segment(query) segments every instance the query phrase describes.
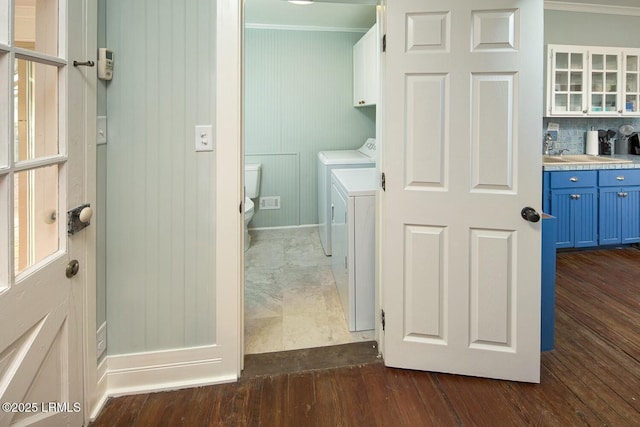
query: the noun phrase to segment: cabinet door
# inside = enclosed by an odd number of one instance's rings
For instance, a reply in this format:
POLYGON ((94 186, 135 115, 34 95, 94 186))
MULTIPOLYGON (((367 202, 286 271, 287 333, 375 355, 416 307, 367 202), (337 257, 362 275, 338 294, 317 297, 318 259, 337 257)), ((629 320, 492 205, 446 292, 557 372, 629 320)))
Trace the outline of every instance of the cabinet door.
POLYGON ((622 192, 618 187, 601 188, 599 191, 599 245, 620 244, 621 240, 621 197, 618 195, 622 192))
POLYGON ((628 52, 623 53, 623 87, 623 115, 639 116, 640 114, 640 51, 634 49, 633 53, 628 52))
POLYGON ((621 244, 628 244, 640 242, 640 187, 623 187, 620 191, 620 210, 621 232, 621 244))
POLYGON ((353 102, 354 106, 362 106, 365 102, 365 74, 366 66, 365 61, 366 50, 364 37, 353 46, 353 102))
POLYGON ((378 53, 377 48, 377 25, 375 25, 354 45, 353 52, 353 72, 354 106, 364 106, 377 105, 378 89, 377 57, 378 53))
POLYGON ((622 113, 621 104, 619 97, 621 82, 621 66, 620 62, 621 54, 612 50, 591 48, 589 51, 589 81, 590 81, 588 102, 589 104, 588 113, 592 115, 609 115, 622 113))
POLYGON ((582 247, 588 247, 597 245, 597 192, 595 188, 578 188, 576 189, 569 189, 553 190, 551 193, 551 215, 558 218, 556 248, 582 247))
POLYGON ((569 248, 574 246, 573 220, 571 210, 572 195, 575 194, 573 190, 553 190, 551 193, 551 215, 557 218, 556 241, 556 248, 569 248))
POLYGON ((547 111, 549 115, 574 116, 581 116, 587 113, 586 105, 587 89, 586 85, 587 75, 587 60, 587 50, 579 47, 568 47, 550 46, 549 51, 547 73, 548 94, 547 99, 547 111))
POLYGON ((574 246, 578 248, 595 246, 598 244, 597 239, 597 218, 598 214, 597 209, 597 192, 596 188, 585 188, 573 193, 575 197, 571 198, 572 206, 572 215, 574 219, 574 246))

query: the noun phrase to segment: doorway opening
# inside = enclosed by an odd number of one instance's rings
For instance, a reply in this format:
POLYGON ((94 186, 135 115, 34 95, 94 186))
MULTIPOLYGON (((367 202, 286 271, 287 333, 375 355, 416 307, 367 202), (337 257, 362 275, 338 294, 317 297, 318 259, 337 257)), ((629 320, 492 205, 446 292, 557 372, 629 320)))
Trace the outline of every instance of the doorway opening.
POLYGON ((325 150, 355 150, 368 139, 376 136, 376 106, 355 108, 353 104, 353 46, 376 21, 376 2, 360 5, 321 2, 307 6, 294 5, 280 0, 247 0, 244 13, 244 133, 243 144, 245 165, 260 165, 260 180, 253 203, 254 214, 248 227, 251 242, 244 255, 244 354, 249 355, 371 341, 375 341, 375 329, 350 331, 332 272, 332 258, 324 253, 318 230, 318 187, 317 154, 325 150))

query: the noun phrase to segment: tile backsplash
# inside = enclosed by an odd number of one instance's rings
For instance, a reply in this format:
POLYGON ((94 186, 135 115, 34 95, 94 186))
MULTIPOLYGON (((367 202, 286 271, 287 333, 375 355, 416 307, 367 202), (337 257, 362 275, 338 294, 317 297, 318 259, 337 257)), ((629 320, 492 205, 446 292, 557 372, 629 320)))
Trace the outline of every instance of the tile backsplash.
POLYGON ((559 124, 559 128, 557 142, 554 143, 553 151, 554 155, 564 148, 569 151, 565 154, 583 154, 585 150, 586 132, 593 127, 597 130, 602 129, 606 130, 612 129, 618 132, 615 138, 616 141, 622 140, 623 136, 618 131, 619 127, 626 124, 633 126, 634 130, 640 133, 640 118, 573 118, 545 117, 543 120, 543 127, 540 141, 541 145, 541 151, 544 152, 544 140, 549 122, 555 123, 559 124))

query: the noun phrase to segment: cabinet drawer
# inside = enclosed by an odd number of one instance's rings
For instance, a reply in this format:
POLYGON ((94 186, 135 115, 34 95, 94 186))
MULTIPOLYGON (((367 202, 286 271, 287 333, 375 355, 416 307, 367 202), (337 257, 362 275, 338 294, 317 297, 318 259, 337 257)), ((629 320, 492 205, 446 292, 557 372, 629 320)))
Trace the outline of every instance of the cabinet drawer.
POLYGON ((599 186, 615 186, 640 185, 640 169, 616 169, 612 170, 599 170, 599 186))
POLYGON ((561 188, 588 187, 592 187, 596 186, 597 180, 597 170, 590 170, 588 171, 560 171, 551 173, 550 182, 550 186, 552 189, 561 188))

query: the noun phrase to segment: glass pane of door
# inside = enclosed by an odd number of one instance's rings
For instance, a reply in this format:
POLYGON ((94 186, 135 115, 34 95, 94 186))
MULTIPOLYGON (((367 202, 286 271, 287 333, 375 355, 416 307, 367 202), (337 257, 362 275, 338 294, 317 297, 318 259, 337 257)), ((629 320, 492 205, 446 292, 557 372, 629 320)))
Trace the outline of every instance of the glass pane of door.
POLYGON ((54 56, 58 56, 58 21, 59 7, 58 0, 15 0, 14 27, 15 32, 14 37, 16 46, 27 49, 54 56))
POLYGON ((58 70, 56 66, 47 65, 21 59, 17 59, 15 63, 14 76, 14 157, 16 161, 28 160, 58 154, 58 124, 59 120, 58 111, 58 70))
POLYGON ((58 205, 58 165, 52 165, 46 167, 18 172, 14 175, 14 269, 16 275, 59 250, 58 228, 58 205))

